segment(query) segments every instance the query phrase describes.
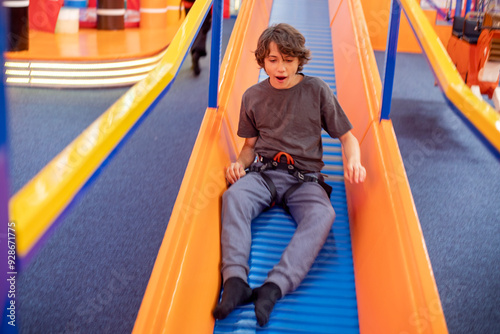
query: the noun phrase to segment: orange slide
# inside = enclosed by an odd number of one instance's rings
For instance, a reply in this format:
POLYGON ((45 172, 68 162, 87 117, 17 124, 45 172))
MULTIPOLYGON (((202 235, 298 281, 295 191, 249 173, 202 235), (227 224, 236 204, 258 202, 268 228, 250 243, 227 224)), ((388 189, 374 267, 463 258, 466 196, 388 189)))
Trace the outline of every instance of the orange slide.
MULTIPOLYGON (((391 121, 387 120, 379 122, 381 83, 362 10, 360 0, 316 0, 328 2, 332 42, 338 99, 354 125, 354 133, 360 142, 363 162, 367 169, 367 181, 361 185, 346 185, 346 192, 351 232, 359 326, 360 333, 448 333, 431 267, 391 121)), ((226 187, 223 170, 236 156, 244 141, 236 135, 241 95, 248 87, 258 81, 259 69, 252 54, 260 33, 268 26, 274 0, 245 0, 240 11, 221 67, 219 105, 218 109, 207 109, 171 217, 134 328, 134 333, 213 333, 215 324, 210 312, 218 301, 221 279, 219 270, 220 260, 220 198, 226 187)))

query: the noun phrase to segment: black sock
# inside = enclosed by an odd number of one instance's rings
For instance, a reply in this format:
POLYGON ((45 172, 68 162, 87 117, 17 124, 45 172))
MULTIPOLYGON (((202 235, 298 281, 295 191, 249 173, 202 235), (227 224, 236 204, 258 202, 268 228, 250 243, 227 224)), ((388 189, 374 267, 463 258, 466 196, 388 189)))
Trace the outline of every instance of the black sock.
POLYGON ((242 279, 238 277, 230 277, 224 284, 224 288, 221 300, 212 313, 215 319, 219 319, 220 320, 225 318, 238 306, 242 305, 251 301, 252 290, 248 284, 242 279))
POLYGON ((280 288, 276 284, 271 282, 267 282, 260 287, 253 290, 254 299, 255 307, 255 312, 258 324, 263 327, 269 320, 270 315, 272 311, 277 300, 281 298, 281 292, 280 288))

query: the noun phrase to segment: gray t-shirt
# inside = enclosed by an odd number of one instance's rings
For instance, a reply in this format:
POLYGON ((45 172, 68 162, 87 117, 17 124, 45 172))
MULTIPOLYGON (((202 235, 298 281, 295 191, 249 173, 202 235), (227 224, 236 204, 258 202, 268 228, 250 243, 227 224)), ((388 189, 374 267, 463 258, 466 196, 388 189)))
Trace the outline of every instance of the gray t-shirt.
POLYGON ((320 171, 324 165, 322 159, 323 151, 321 137, 322 127, 332 138, 338 138, 351 130, 352 126, 329 86, 320 78, 308 76, 304 76, 303 80, 291 88, 287 89, 276 89, 270 84, 268 79, 250 87, 243 95, 242 100, 238 132, 239 136, 245 138, 258 137, 255 148, 255 153, 271 159, 280 151, 289 153, 294 159, 297 168, 308 171, 320 171))

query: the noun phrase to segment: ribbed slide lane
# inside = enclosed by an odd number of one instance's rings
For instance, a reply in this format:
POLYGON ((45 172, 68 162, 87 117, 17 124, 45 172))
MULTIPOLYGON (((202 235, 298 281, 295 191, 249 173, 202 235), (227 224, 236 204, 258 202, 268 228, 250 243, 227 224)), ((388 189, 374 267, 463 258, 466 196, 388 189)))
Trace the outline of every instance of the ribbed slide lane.
MULTIPOLYGON (((231 313, 226 319, 216 322, 214 333, 300 333, 329 334, 340 333, 344 334, 359 333, 359 329, 349 223, 343 175, 342 155, 340 142, 323 133, 322 138, 323 142, 325 167, 322 172, 327 176, 326 181, 333 188, 331 200, 336 213, 335 222, 324 246, 307 276, 297 290, 287 295, 276 304, 268 324, 264 327, 258 327, 254 313, 254 304, 240 307, 231 313)), ((329 23, 328 0, 274 0, 271 15, 270 24, 285 22, 295 26, 306 38, 306 45, 312 52, 312 61, 304 67, 304 74, 320 77, 328 83, 333 91, 336 92, 335 73, 333 63, 333 56, 329 23)), ((252 245, 250 257, 249 283, 252 288, 260 286, 273 266, 279 262, 281 254, 291 239, 296 227, 294 220, 281 208, 276 207, 263 213, 252 222, 252 245)), ((265 72, 261 71, 259 81, 267 78, 265 72)))

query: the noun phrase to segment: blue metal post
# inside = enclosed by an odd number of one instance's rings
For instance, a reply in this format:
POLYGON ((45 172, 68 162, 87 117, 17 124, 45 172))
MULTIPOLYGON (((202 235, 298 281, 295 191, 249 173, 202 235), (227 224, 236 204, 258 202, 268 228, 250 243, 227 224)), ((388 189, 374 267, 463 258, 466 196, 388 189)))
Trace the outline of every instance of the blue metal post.
POLYGON ((1 308, 0 333, 17 333, 18 323, 18 314, 19 306, 16 299, 17 291, 17 279, 15 262, 17 259, 15 237, 15 222, 9 223, 8 207, 9 193, 8 150, 7 121, 7 111, 5 97, 3 72, 4 60, 3 54, 6 49, 6 37, 5 16, 4 7, 0 5, 0 65, 3 69, 0 73, 0 306, 1 308))
POLYGON ((456 1, 455 12, 455 17, 461 17, 462 15, 462 0, 458 0, 456 1))
POLYGON ((218 96, 219 74, 220 69, 221 49, 222 25, 222 4, 223 4, 222 0, 214 0, 213 4, 212 21, 212 30, 211 49, 210 70, 209 93, 208 107, 213 108, 218 108, 218 96))
POLYGON ((398 40, 401 10, 398 0, 393 0, 391 6, 391 15, 390 19, 385 58, 385 66, 384 81, 382 91, 382 102, 380 120, 389 118, 391 107, 395 70, 398 40))

